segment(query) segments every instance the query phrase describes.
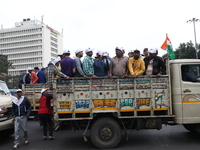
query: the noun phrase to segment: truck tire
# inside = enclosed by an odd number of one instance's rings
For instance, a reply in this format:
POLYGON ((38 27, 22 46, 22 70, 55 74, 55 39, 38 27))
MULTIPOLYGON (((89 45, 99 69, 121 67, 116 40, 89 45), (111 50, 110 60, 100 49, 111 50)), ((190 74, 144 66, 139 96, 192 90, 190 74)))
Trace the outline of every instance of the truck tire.
POLYGON ((183 125, 185 128, 186 129, 191 132, 198 133, 200 133, 200 124, 183 124, 183 125))
POLYGON ((111 118, 107 117, 103 117, 95 121, 92 126, 90 134, 91 140, 96 147, 102 149, 107 149, 116 147, 120 142, 121 140, 121 129, 118 123, 118 122, 111 118))

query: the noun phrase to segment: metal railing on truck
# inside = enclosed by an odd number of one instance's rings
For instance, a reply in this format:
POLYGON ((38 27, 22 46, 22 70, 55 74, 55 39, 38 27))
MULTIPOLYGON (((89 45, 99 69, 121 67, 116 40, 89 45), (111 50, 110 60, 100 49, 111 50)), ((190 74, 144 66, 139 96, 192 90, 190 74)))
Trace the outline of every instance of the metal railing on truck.
POLYGON ((168 117, 173 117, 171 104, 170 81, 168 75, 164 75, 160 77, 150 76, 152 77, 142 76, 138 77, 134 79, 132 78, 121 78, 117 77, 109 78, 99 78, 95 79, 93 78, 89 79, 81 78, 74 78, 70 80, 66 80, 64 79, 55 81, 53 85, 54 105, 54 109, 56 117, 59 121, 66 120, 75 120, 92 119, 94 116, 94 114, 103 113, 111 113, 115 114, 119 118, 145 118, 168 117))

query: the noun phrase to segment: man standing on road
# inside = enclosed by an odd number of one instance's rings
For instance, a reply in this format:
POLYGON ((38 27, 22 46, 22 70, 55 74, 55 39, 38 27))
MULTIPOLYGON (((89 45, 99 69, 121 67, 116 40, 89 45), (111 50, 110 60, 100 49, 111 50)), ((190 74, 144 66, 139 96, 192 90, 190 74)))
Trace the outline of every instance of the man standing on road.
POLYGON ((49 135, 48 139, 51 140, 55 139, 54 138, 53 133, 53 123, 51 118, 52 116, 52 111, 51 104, 50 102, 52 98, 52 94, 48 94, 48 93, 47 89, 42 89, 41 92, 42 95, 39 100, 40 105, 38 111, 38 115, 43 126, 43 140, 46 140, 47 138, 47 129, 49 129, 49 135))
POLYGON ((29 116, 31 112, 31 105, 27 97, 23 96, 22 95, 22 91, 23 90, 19 89, 16 91, 17 97, 13 100, 12 105, 12 115, 13 115, 15 120, 14 123, 15 128, 14 137, 15 138, 14 143, 13 149, 17 149, 19 146, 20 142, 19 138, 19 134, 20 126, 22 127, 24 134, 24 144, 28 144, 28 136, 27 119, 29 116))

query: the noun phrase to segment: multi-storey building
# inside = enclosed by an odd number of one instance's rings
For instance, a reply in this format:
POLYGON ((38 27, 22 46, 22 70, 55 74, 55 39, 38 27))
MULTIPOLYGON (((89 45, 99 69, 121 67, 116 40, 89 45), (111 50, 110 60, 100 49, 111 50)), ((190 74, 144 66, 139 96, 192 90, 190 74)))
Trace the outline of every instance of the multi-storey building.
POLYGON ((26 71, 28 67, 32 67, 32 68, 36 67, 47 66, 48 62, 58 58, 57 54, 62 52, 63 50, 63 36, 57 31, 47 25, 46 25, 38 20, 32 20, 28 19, 24 19, 22 20, 24 21, 15 23, 15 27, 14 28, 0 29, 0 54, 3 55, 7 55, 8 61, 12 62, 13 64, 14 69, 10 69, 8 70, 8 74, 13 76, 18 75, 22 74, 21 73, 26 71))

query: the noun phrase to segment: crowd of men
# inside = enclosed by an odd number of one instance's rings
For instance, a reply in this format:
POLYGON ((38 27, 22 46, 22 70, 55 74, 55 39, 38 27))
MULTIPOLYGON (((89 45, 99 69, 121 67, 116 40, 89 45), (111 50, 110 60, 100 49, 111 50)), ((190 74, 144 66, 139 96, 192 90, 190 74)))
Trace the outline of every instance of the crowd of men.
POLYGON ((123 77, 129 76, 134 78, 140 75, 156 75, 158 76, 166 74, 166 67, 164 62, 161 57, 157 56, 158 52, 158 48, 153 48, 149 50, 146 47, 141 55, 139 50, 130 50, 128 53, 128 57, 124 56, 125 52, 124 48, 120 47, 115 47, 116 56, 110 58, 108 53, 101 51, 97 51, 95 58, 93 58, 93 49, 87 48, 85 51, 81 49, 77 49, 75 52, 76 57, 74 59, 70 58, 70 50, 64 50, 62 54, 57 56, 60 56, 60 60, 57 59, 53 61, 50 61, 47 67, 42 67, 40 71, 38 67, 33 68, 35 69, 29 67, 27 74, 24 75, 20 81, 19 89, 22 84, 29 84, 44 83, 48 83, 51 88, 52 86, 52 82, 54 78, 64 78, 69 79, 72 77, 83 77, 87 79, 92 77, 93 78, 104 77, 121 76, 125 76, 123 77), (84 51, 86 55, 83 60, 81 61, 84 51))

